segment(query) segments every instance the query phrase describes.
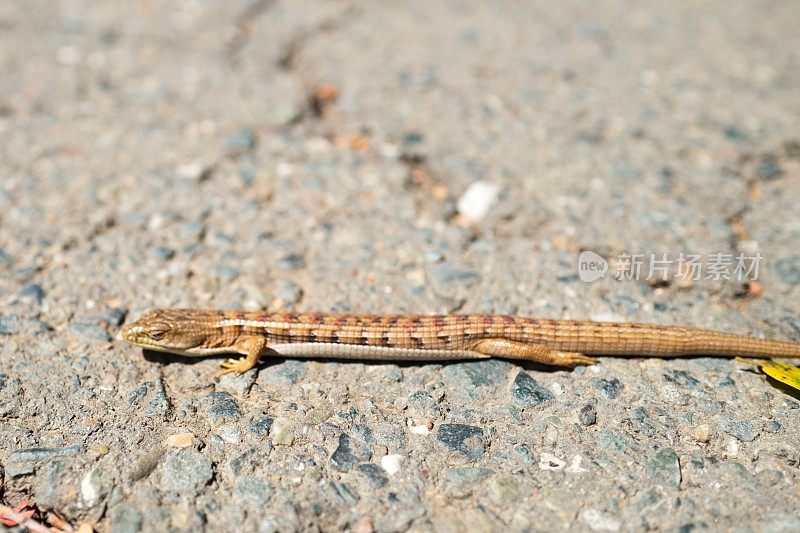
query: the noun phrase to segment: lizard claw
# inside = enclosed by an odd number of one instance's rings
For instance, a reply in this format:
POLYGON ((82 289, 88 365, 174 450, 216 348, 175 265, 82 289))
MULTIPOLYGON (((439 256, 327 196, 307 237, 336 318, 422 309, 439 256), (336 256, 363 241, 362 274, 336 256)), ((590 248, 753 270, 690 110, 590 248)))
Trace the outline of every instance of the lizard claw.
POLYGON ((221 370, 217 373, 217 376, 222 376, 231 373, 241 374, 246 372, 251 369, 253 365, 250 365, 244 357, 237 360, 233 359, 228 359, 220 363, 221 370))

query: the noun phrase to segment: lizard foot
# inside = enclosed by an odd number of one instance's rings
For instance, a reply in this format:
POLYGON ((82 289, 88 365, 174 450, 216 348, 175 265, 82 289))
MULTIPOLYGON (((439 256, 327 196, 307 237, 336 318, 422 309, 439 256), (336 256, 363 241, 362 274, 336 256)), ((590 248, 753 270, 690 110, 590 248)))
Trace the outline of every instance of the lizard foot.
POLYGON ((220 363, 221 370, 217 373, 218 376, 222 376, 231 373, 243 374, 253 368, 254 364, 249 363, 245 357, 243 357, 237 360, 233 359, 228 359, 220 363))
POLYGON ((573 368, 580 365, 593 365, 599 362, 597 359, 587 356, 579 352, 568 352, 554 351, 552 355, 554 359, 554 364, 561 366, 573 368))

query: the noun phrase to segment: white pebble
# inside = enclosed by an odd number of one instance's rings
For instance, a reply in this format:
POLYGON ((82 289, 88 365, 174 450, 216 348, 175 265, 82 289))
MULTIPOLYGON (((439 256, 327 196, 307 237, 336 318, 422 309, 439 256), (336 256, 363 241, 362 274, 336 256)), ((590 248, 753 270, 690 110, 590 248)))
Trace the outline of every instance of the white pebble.
POLYGON ((539 465, 540 469, 545 470, 559 470, 563 468, 567 464, 564 460, 546 452, 541 452, 539 460, 539 465))
POLYGON ((492 204, 497 198, 500 189, 495 185, 484 181, 476 181, 471 184, 457 202, 457 208, 459 213, 466 218, 473 222, 477 222, 484 218, 492 204))
POLYGON ((398 472, 404 459, 404 456, 397 454, 390 454, 381 458, 380 462, 381 466, 388 474, 392 475, 398 472))

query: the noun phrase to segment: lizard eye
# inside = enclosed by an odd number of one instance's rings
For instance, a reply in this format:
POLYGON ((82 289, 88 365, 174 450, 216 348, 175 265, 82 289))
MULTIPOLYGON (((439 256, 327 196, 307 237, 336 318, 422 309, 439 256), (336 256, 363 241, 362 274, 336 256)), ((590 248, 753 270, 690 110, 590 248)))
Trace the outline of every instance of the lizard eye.
POLYGON ((163 340, 169 328, 168 324, 160 324, 155 325, 150 328, 147 333, 150 338, 157 341, 163 340))

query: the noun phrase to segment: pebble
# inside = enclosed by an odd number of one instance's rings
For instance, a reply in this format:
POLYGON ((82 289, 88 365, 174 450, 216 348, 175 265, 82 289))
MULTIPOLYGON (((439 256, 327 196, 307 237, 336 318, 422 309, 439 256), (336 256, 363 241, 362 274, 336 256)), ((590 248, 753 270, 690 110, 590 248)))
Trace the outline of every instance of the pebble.
POLYGON ((279 127, 289 126, 298 122, 303 118, 303 108, 296 102, 288 100, 281 100, 281 102, 274 106, 272 106, 266 116, 267 123, 272 126, 279 127))
POLYGON ((199 452, 184 450, 177 450, 166 454, 164 461, 160 487, 165 491, 176 492, 182 494, 196 494, 213 479, 212 461, 199 452))
POLYGON ((388 482, 388 478, 384 469, 377 465, 368 463, 364 463, 356 466, 357 470, 365 475, 372 485, 377 488, 386 485, 388 482))
POLYGON ((216 433, 224 442, 229 444, 238 445, 241 441, 241 433, 239 429, 235 426, 229 425, 225 425, 218 428, 216 433))
POLYGON ((175 448, 184 448, 189 447, 193 445, 195 441, 195 435, 189 431, 188 432, 171 435, 165 438, 164 445, 175 448))
POLYGON ((579 413, 579 419, 581 424, 585 426, 590 426, 595 424, 597 420, 597 415, 596 410, 594 406, 590 404, 585 404, 581 409, 579 413))
POLYGON ((536 406, 552 400, 554 396, 548 389, 541 385, 524 371, 520 371, 515 378, 511 393, 514 400, 526 407, 536 406))
POLYGON ((480 274, 476 271, 457 266, 450 263, 442 263, 431 268, 430 275, 433 282, 438 285, 448 285, 461 283, 466 284, 474 283, 480 279, 480 274))
POLYGON ((777 433, 781 428, 782 427, 780 423, 774 420, 771 420, 767 422, 765 426, 765 430, 771 433, 777 433))
POLYGON ((73 456, 83 451, 83 445, 75 445, 73 446, 57 448, 38 447, 22 449, 15 451, 10 454, 8 459, 10 462, 39 461, 60 457, 73 456))
POLYGON ((482 220, 489 211, 492 204, 496 201, 499 191, 499 187, 491 183, 480 180, 472 183, 457 201, 457 209, 459 213, 470 221, 476 223, 482 220))
POLYGON ((624 386, 616 377, 610 380, 606 379, 597 379, 594 383, 596 389, 604 396, 608 399, 616 399, 624 388, 624 386))
POLYGON ((654 458, 648 463, 647 470, 649 475, 655 480, 664 483, 673 488, 679 488, 681 481, 681 472, 679 459, 676 451, 671 448, 663 448, 657 452, 654 458))
POLYGON ((691 435, 694 440, 701 443, 705 443, 709 442, 711 430, 709 424, 699 424, 692 429, 691 435))
POLYGON ((121 503, 112 508, 110 512, 111 530, 114 533, 139 533, 142 527, 143 519, 141 512, 132 504, 127 503, 121 503))
POLYGON ((20 321, 17 315, 11 314, 5 315, 0 315, 0 335, 12 335, 17 334, 20 330, 20 321))
POLYGON ((249 475, 239 477, 236 482, 233 492, 233 496, 236 502, 239 502, 253 510, 260 510, 269 501, 272 496, 274 491, 271 485, 266 481, 258 477, 249 475))
POLYGON ((390 475, 393 475, 400 471, 404 457, 403 455, 397 454, 390 454, 383 456, 380 460, 381 467, 390 475))
POLYGON ((450 389, 460 390, 462 389, 473 390, 478 387, 485 386, 492 386, 501 387, 505 382, 506 376, 510 369, 514 367, 511 363, 497 359, 488 359, 480 361, 472 361, 460 363, 450 364, 444 367, 442 372, 449 390, 450 389))
POLYGON ((31 283, 23 287, 16 295, 21 299, 30 300, 36 302, 37 304, 41 304, 46 295, 45 290, 39 285, 35 283, 31 283))
POLYGON ((280 418, 275 420, 272 432, 273 436, 272 440, 272 444, 276 446, 291 446, 294 442, 295 437, 294 432, 295 425, 288 419, 280 418))
POLYGON ((151 249, 150 254, 154 259, 161 261, 167 261, 171 259, 176 255, 176 251, 174 248, 166 246, 156 246, 151 249))
POLYGON ((128 472, 127 476, 128 480, 132 483, 149 476, 152 471, 157 467, 166 450, 162 447, 157 447, 148 451, 136 460, 128 472))
POLYGON ((522 491, 519 481, 514 477, 506 476, 492 478, 487 484, 487 495, 491 501, 497 505, 508 505, 513 503, 519 499, 522 491))
POLYGON ((662 375, 665 381, 672 383, 684 388, 697 388, 701 383, 688 372, 683 370, 673 370, 662 375))
POLYGON ((621 435, 615 431, 607 429, 604 429, 597 432, 597 440, 599 445, 604 449, 614 452, 619 452, 623 450, 627 447, 627 440, 621 435))
POLYGON ((388 365, 385 371, 385 375, 386 379, 396 382, 400 382, 403 378, 403 371, 398 366, 394 365, 388 365))
POLYGON ((278 267, 289 270, 299 270, 306 267, 306 262, 304 258, 301 254, 292 253, 284 256, 279 259, 277 263, 278 267))
POLYGON ((622 522, 611 514, 605 513, 593 508, 584 508, 579 514, 580 520, 585 523, 590 530, 595 531, 619 531, 622 526, 622 522))
POLYGON ((287 280, 280 283, 276 294, 279 299, 283 301, 284 304, 296 304, 302 299, 303 291, 299 285, 289 280, 287 280))
POLYGON ((257 145, 257 139, 256 132, 250 128, 244 128, 230 135, 225 139, 223 151, 227 155, 233 157, 241 155, 254 149, 257 145))
POLYGON ((249 432, 258 437, 266 437, 273 423, 273 418, 269 416, 263 416, 254 420, 249 426, 249 432))
POLYGON ((493 470, 487 468, 477 467, 455 467, 453 468, 448 468, 443 471, 443 476, 446 481, 456 485, 462 485, 466 484, 473 485, 494 474, 493 470))
POLYGON ((113 485, 113 480, 105 470, 100 467, 95 467, 89 471, 82 479, 80 486, 81 493, 81 497, 85 505, 89 507, 93 507, 99 503, 101 499, 111 492, 113 485))
POLYGON ((348 504, 352 506, 358 503, 358 498, 350 489, 346 484, 331 481, 328 486, 332 493, 337 497, 343 502, 348 504))
POLYGON ((240 273, 236 268, 229 265, 220 265, 216 267, 216 274, 220 281, 225 282, 230 282, 239 277, 240 273))
POLYGON ((743 442, 753 442, 759 433, 748 421, 740 420, 736 420, 726 417, 720 417, 721 425, 724 432, 733 436, 743 442))
POLYGON ((212 392, 203 399, 208 414, 214 421, 225 420, 236 421, 241 418, 241 412, 238 405, 230 393, 226 392, 212 392))
POLYGON ((62 495, 63 484, 67 483, 64 473, 68 465, 67 461, 63 459, 59 459, 46 463, 42 470, 38 475, 34 490, 37 504, 53 509, 62 508, 66 503, 62 495))
POLYGON ((773 180, 782 176, 785 173, 778 163, 774 161, 765 161, 758 164, 756 168, 756 173, 759 179, 766 180, 773 180))
POLYGON ((297 383, 305 376, 308 370, 306 361, 289 359, 281 363, 270 366, 261 371, 258 377, 258 381, 268 385, 277 386, 297 383))
POLYGON ((535 462, 533 453, 527 445, 522 444, 514 447, 514 452, 527 464, 532 464, 535 462))
POLYGON ((79 322, 71 322, 69 325, 70 331, 83 340, 90 343, 103 343, 111 341, 111 337, 107 331, 102 327, 96 324, 90 324, 79 322))
POLYGON ((774 262, 774 270, 780 280, 788 286, 793 286, 800 285, 800 255, 796 254, 781 259, 774 262))
POLYGON ((437 434, 437 440, 443 444, 448 449, 461 453, 472 460, 477 460, 483 457, 486 445, 482 428, 463 424, 441 424, 438 429, 437 434))
POLYGON ((339 437, 338 445, 330 459, 331 466, 336 469, 345 472, 350 470, 356 463, 368 461, 372 458, 371 450, 359 444, 347 435, 343 433, 339 437))

